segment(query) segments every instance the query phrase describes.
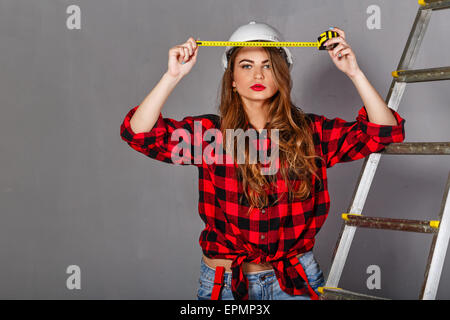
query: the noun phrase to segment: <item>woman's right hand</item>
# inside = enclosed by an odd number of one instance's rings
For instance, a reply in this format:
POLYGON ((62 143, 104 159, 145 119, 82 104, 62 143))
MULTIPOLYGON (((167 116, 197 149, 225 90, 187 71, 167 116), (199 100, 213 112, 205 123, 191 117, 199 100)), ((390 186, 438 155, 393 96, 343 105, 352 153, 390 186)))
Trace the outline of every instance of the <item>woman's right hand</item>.
POLYGON ((167 73, 172 76, 180 79, 190 72, 190 71, 196 62, 198 50, 198 47, 193 37, 190 37, 186 42, 180 45, 177 45, 170 49, 168 54, 169 56, 168 65, 168 69, 167 73), (184 64, 181 63, 184 62, 184 64))

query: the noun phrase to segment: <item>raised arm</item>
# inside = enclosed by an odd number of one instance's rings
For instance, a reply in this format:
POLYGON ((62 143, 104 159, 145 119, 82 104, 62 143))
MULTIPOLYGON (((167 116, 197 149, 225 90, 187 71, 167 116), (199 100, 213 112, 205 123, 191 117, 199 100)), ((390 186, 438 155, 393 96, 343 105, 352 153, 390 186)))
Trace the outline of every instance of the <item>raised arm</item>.
POLYGON ((339 70, 345 73, 351 80, 355 86, 365 106, 369 121, 376 124, 383 125, 389 125, 394 126, 398 124, 392 112, 361 70, 357 63, 355 54, 346 40, 344 31, 338 28, 333 28, 332 30, 338 33, 339 37, 329 39, 325 43, 326 47, 332 44, 338 44, 333 50, 329 50, 328 52, 332 60, 339 70))
POLYGON ((131 127, 135 133, 148 132, 153 128, 164 105, 168 97, 181 79, 191 70, 196 61, 197 57, 198 47, 194 39, 191 36, 184 44, 175 46, 169 50, 168 57, 168 69, 159 82, 141 103, 131 119, 130 122, 131 127))
POLYGON ((196 61, 198 47, 191 36, 185 44, 173 47, 169 51, 168 70, 146 98, 140 104, 129 111, 121 124, 121 136, 133 149, 154 159, 168 163, 186 165, 191 164, 200 165, 196 151, 201 150, 203 145, 201 140, 195 138, 195 127, 201 134, 205 128, 213 127, 217 120, 215 115, 187 116, 180 121, 162 116, 161 110, 168 97, 177 84, 192 68, 196 61))

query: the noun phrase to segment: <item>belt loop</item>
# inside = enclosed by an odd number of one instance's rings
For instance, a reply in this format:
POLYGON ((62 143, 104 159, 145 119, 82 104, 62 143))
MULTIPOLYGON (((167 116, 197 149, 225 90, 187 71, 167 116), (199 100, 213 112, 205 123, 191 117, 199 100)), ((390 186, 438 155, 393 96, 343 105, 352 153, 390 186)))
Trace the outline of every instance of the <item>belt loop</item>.
POLYGON ((218 300, 219 298, 220 292, 223 285, 223 278, 225 270, 225 267, 221 266, 217 266, 215 270, 215 276, 213 289, 211 295, 211 300, 218 300))

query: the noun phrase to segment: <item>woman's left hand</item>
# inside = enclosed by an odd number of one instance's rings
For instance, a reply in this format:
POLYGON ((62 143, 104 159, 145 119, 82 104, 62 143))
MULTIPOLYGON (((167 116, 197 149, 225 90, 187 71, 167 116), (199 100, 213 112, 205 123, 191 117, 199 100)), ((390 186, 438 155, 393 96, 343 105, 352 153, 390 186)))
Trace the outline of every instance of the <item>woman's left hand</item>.
POLYGON ((326 46, 336 43, 338 44, 334 49, 328 50, 328 52, 332 60, 339 70, 343 71, 347 76, 351 77, 357 74, 360 70, 356 60, 356 56, 350 46, 346 41, 345 36, 345 31, 335 27, 330 30, 339 33, 339 37, 334 37, 326 41, 324 44, 326 46))

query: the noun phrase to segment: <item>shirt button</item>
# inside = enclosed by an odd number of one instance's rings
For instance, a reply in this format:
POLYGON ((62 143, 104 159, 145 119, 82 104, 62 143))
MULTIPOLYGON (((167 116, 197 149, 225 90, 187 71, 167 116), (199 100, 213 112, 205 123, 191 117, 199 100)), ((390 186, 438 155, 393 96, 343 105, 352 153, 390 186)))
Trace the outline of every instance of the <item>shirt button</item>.
POLYGON ((267 211, 264 209, 262 209, 261 212, 264 213, 267 211))
POLYGON ((265 235, 261 235, 261 239, 265 239, 265 235))

